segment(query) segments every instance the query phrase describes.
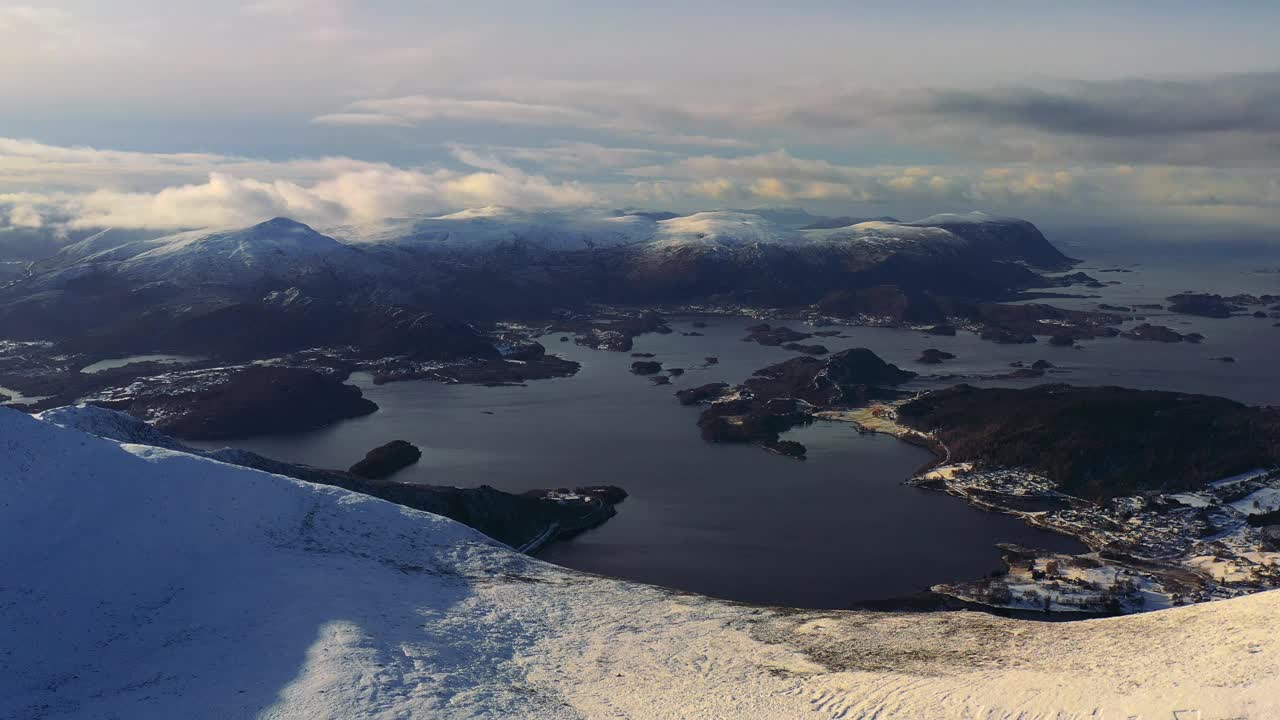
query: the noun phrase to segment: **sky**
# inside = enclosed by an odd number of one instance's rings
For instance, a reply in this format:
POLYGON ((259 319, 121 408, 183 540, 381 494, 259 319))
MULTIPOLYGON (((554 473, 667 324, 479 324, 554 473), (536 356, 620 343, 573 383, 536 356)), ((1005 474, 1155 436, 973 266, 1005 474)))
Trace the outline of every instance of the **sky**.
POLYGON ((494 204, 526 208, 618 207, 679 210, 796 205, 823 214, 917 217, 940 211, 980 209, 1050 223, 1280 227, 1280 3, 983 2, 975 3, 789 2, 701 2, 356 0, 69 0, 40 4, 0 2, 0 228, 61 232, 102 227, 159 229, 246 224, 282 214, 321 226, 494 204))

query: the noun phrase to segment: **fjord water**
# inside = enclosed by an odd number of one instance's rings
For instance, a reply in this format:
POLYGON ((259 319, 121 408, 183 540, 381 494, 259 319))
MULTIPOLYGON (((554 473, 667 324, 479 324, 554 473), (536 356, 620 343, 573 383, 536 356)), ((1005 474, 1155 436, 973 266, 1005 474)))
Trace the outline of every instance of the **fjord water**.
MULTIPOLYGON (((671 386, 658 386, 630 373, 631 355, 585 349, 552 336, 541 339, 551 350, 583 363, 577 376, 496 388, 412 382, 373 386, 363 374, 352 378, 381 409, 376 413, 312 433, 247 440, 236 444, 275 458, 329 467, 347 467, 371 448, 396 438, 414 442, 425 452, 420 462, 396 475, 397 480, 466 486, 487 484, 508 491, 613 483, 631 493, 615 517, 601 527, 546 549, 540 557, 565 566, 743 601, 830 608, 917 592, 932 583, 976 577, 1000 567, 997 541, 1080 551, 1075 541, 1027 526, 1013 518, 979 511, 945 494, 906 487, 901 482, 932 457, 926 451, 886 436, 861 435, 845 423, 821 423, 787 434, 809 446, 809 459, 800 462, 749 446, 713 445, 701 440, 696 423, 699 410, 678 405, 674 390, 713 381, 740 382, 762 366, 796 356, 791 352, 740 341, 747 318, 709 318, 700 338, 679 335, 693 330, 689 319, 675 321, 676 334, 638 337, 636 351, 651 352, 667 366, 688 371, 671 386), (719 356, 719 365, 703 366, 706 355, 719 356)), ((833 348, 883 344, 892 337, 918 346, 920 340, 902 332, 850 328, 851 337, 827 343, 833 348)))
MULTIPOLYGON (((528 387, 491 388, 412 382, 373 386, 366 375, 352 378, 381 409, 375 414, 306 434, 244 440, 234 444, 283 460, 344 469, 372 448, 393 439, 407 439, 424 449, 422 461, 396 475, 398 480, 466 486, 490 485, 509 491, 593 484, 619 484, 631 493, 605 526, 545 549, 540 557, 565 566, 743 601, 829 608, 914 593, 935 583, 975 578, 1001 567, 995 543, 1008 542, 1064 551, 1083 551, 1076 541, 1027 526, 1014 518, 976 510, 954 497, 904 486, 901 481, 931 458, 924 450, 885 436, 860 435, 844 423, 818 423, 787 434, 810 448, 803 463, 752 447, 706 444, 697 433, 698 408, 680 407, 673 391, 712 381, 738 383, 763 366, 795 356, 793 352, 740 341, 751 318, 712 317, 707 328, 693 328, 692 318, 676 318, 673 335, 641 335, 634 349, 687 373, 664 387, 630 374, 631 355, 587 350, 553 336, 541 338, 549 350, 583 363, 577 376, 529 383, 528 387), (703 365, 706 355, 718 356, 719 365, 703 365)), ((1280 330, 1269 320, 1242 317, 1220 320, 1147 312, 1147 321, 1207 336, 1201 345, 1108 339, 1086 342, 1079 349, 991 344, 965 332, 946 338, 893 329, 840 328, 846 338, 814 338, 832 350, 868 346, 886 360, 919 372, 969 376, 1007 372, 1009 362, 1047 359, 1059 368, 1040 380, 999 381, 926 376, 907 387, 920 390, 962 382, 1029 386, 1046 381, 1211 393, 1253 404, 1280 404, 1275 358, 1280 356, 1280 330), (959 357, 940 366, 918 366, 913 359, 928 346, 952 352, 959 357), (1211 359, 1224 354, 1238 359, 1230 365, 1211 359)), ((1162 303, 1166 295, 1184 290, 1277 293, 1279 256, 1222 256, 1201 259, 1100 245, 1067 247, 1069 254, 1092 259, 1081 268, 1117 285, 1097 290, 1069 290, 1098 297, 1041 301, 1093 310, 1099 304, 1162 303), (1103 273, 1118 266, 1133 272, 1103 273)))

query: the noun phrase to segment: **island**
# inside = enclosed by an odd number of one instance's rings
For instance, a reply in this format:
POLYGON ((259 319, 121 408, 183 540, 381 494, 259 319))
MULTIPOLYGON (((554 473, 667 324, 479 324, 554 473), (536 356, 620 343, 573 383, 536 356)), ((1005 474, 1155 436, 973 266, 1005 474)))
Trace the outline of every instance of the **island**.
POLYGON ((676 396, 684 405, 706 405, 697 422, 704 440, 717 443, 752 443, 774 452, 794 457, 803 457, 804 445, 794 441, 782 441, 780 434, 791 428, 811 422, 818 411, 860 405, 872 399, 895 398, 900 394, 893 387, 917 375, 885 362, 869 349, 857 348, 835 353, 824 359, 802 356, 765 367, 737 387, 731 388, 726 383, 714 383, 679 391, 676 396))
POLYGON ((934 348, 930 348, 921 352, 920 356, 915 361, 922 364, 939 364, 944 361, 956 358, 954 354, 934 348))
POLYGON ((1170 343, 1186 342, 1199 343, 1204 339, 1199 333, 1181 334, 1165 326, 1144 323, 1121 333, 1121 337, 1136 340, 1143 340, 1170 343))
POLYGON ((385 478, 404 468, 417 462, 422 456, 421 450, 413 444, 403 440, 395 440, 369 451, 363 459, 353 465, 348 471, 352 474, 371 479, 378 479, 385 478))
POLYGON ((780 346, 797 343, 797 342, 814 336, 809 333, 800 332, 784 326, 775 327, 766 323, 746 327, 748 334, 743 340, 753 342, 766 346, 780 346))

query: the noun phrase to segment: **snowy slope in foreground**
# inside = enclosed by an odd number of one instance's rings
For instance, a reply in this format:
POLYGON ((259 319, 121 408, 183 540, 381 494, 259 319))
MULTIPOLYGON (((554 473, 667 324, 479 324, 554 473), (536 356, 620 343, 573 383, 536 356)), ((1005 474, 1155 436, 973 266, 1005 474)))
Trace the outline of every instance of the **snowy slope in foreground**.
POLYGON ((916 615, 789 611, 746 607, 561 570, 508 550, 451 521, 330 487, 312 485, 151 446, 117 443, 0 408, 0 661, 0 718, 582 718, 1056 718, 1171 718, 1176 710, 1198 710, 1203 718, 1280 718, 1280 592, 1124 618, 1068 624, 1009 621, 975 613, 916 615))

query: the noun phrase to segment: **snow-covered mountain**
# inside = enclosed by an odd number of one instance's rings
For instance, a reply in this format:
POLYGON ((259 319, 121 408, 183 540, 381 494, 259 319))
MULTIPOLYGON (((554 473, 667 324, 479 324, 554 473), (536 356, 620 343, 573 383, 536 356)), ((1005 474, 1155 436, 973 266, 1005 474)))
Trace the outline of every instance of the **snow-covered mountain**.
POLYGON ((922 219, 905 224, 924 226, 944 227, 950 225, 965 225, 972 226, 976 225, 1007 224, 1017 222, 1026 222, 1019 219, 994 215, 979 211, 973 211, 966 213, 937 213, 922 219))
POLYGON ((654 230, 649 240, 656 248, 663 249, 679 247, 705 247, 712 248, 743 247, 753 245, 795 245, 801 243, 804 237, 800 232, 781 226, 757 214, 734 211, 711 211, 673 218, 655 223, 654 230))
POLYGON ((149 240, 172 234, 160 231, 148 231, 127 229, 106 228, 60 248, 56 254, 53 262, 64 264, 80 261, 88 257, 132 243, 149 240))
POLYGON ((909 224, 882 219, 838 225, 798 210, 715 210, 668 218, 652 213, 626 213, 616 210, 515 210, 493 206, 430 218, 401 218, 378 223, 326 228, 325 233, 349 242, 459 255, 502 250, 551 251, 599 250, 629 247, 640 255, 677 250, 714 252, 755 247, 778 247, 802 252, 808 247, 842 247, 846 250, 946 252, 968 249, 992 249, 1003 259, 1037 260, 1056 267, 1064 260, 1029 222, 982 213, 933 215, 909 224), (812 229, 802 229, 806 223, 823 226, 812 229))
POLYGON ((323 233, 284 217, 241 229, 197 230, 140 239, 107 230, 75 243, 36 268, 40 287, 56 287, 87 275, 103 273, 136 281, 169 281, 198 285, 259 286, 265 283, 298 283, 328 278, 385 280, 424 270, 422 259, 437 255, 469 257, 508 251, 555 253, 627 248, 638 256, 675 250, 715 252, 747 248, 778 248, 802 253, 812 246, 870 253, 888 250, 952 253, 967 250, 990 254, 996 259, 1019 259, 1053 266, 1063 259, 1029 222, 977 213, 936 215, 916 222, 868 221, 840 227, 804 230, 769 219, 813 220, 816 216, 760 211, 711 211, 667 218, 660 214, 586 209, 536 211, 486 207, 433 217, 399 218, 372 223, 325 228, 323 233), (406 252, 420 262, 406 261, 406 252))
MULTIPOLYGON (((935 215, 913 223, 879 220, 852 223, 846 226, 802 230, 803 223, 822 219, 799 211, 735 210, 710 211, 666 218, 658 214, 597 210, 516 210, 492 206, 435 217, 394 219, 376 223, 325 228, 327 234, 355 243, 408 247, 416 250, 462 254, 509 249, 552 251, 574 251, 633 246, 638 252, 701 248, 708 250, 762 246, 800 248, 817 244, 948 251, 969 245, 972 238, 988 238, 1032 226, 1024 221, 979 213, 935 215)), ((1051 248, 1040 236, 1038 241, 1051 248)))
POLYGON ((243 356, 263 337, 275 337, 283 349, 362 343, 363 329, 385 326, 386 311, 365 318, 361 308, 390 306, 472 322, 549 314, 554 308, 579 308, 594 304, 709 304, 780 308, 810 307, 831 300, 825 311, 901 317, 901 303, 888 309, 847 294, 890 285, 915 299, 912 317, 932 322, 945 314, 934 298, 1003 299, 1020 290, 1055 285, 1026 266, 1059 269, 1071 264, 1030 222, 982 215, 938 216, 913 223, 849 218, 847 227, 795 211, 713 211, 674 216, 668 213, 590 209, 530 211, 488 207, 432 217, 415 217, 317 230, 284 217, 240 229, 198 230, 140 239, 109 232, 86 238, 0 287, 0 335, 12 339, 70 341, 78 350, 100 354, 150 351, 243 356), (320 307, 346 307, 343 332, 328 332, 320 307), (285 308, 279 298, 298 299, 285 308))
POLYGON ((139 281, 169 280, 192 284, 240 285, 247 286, 270 282, 296 283, 340 275, 348 278, 386 276, 387 268, 361 250, 317 232, 307 225, 285 218, 276 218, 247 228, 224 230, 194 230, 153 238, 123 241, 105 231, 66 248, 48 263, 53 266, 52 280, 80 277, 89 269, 139 281))
POLYGON ((865 221, 842 227, 804 230, 779 225, 755 214, 731 211, 697 213, 658 222, 648 246, 658 250, 681 248, 724 249, 728 248, 775 247, 797 249, 822 246, 874 250, 893 249, 927 251, 952 251, 967 244, 963 238, 942 228, 882 221, 865 221))
POLYGON ((942 229, 962 239, 972 250, 997 259, 1022 261, 1034 266, 1050 269, 1066 267, 1070 261, 1047 241, 1038 229, 1031 223, 1023 219, 993 215, 979 211, 965 213, 945 213, 933 215, 904 225, 942 229))
POLYGON ((488 206, 435 217, 395 218, 368 224, 339 226, 325 229, 327 233, 354 243, 394 245, 429 251, 456 253, 490 252, 495 250, 517 248, 548 251, 570 251, 612 247, 647 241, 653 236, 655 221, 650 217, 597 210, 552 210, 530 211, 488 206))
POLYGON ((809 223, 824 219, 799 209, 720 210, 682 215, 674 213, 612 210, 587 208, 566 210, 523 210, 499 206, 486 206, 433 217, 393 218, 371 223, 328 227, 322 231, 339 238, 366 243, 390 243, 457 252, 485 251, 517 245, 528 248, 559 251, 605 248, 673 239, 681 234, 698 232, 696 225, 714 225, 717 236, 736 244, 760 241, 771 242, 794 237, 793 231, 809 223))
MULTIPOLYGON (((1071 623, 1020 622, 976 613, 870 613, 756 608, 563 570, 514 552, 452 521, 328 486, 315 485, 168 449, 162 438, 137 436, 121 443, 81 432, 75 410, 52 414, 45 421, 0 407, 0 627, 0 717, 64 720, 75 718, 693 718, 998 719, 1280 717, 1280 592, 1135 616, 1071 623)), ((103 430, 101 416, 83 425, 103 430)))

